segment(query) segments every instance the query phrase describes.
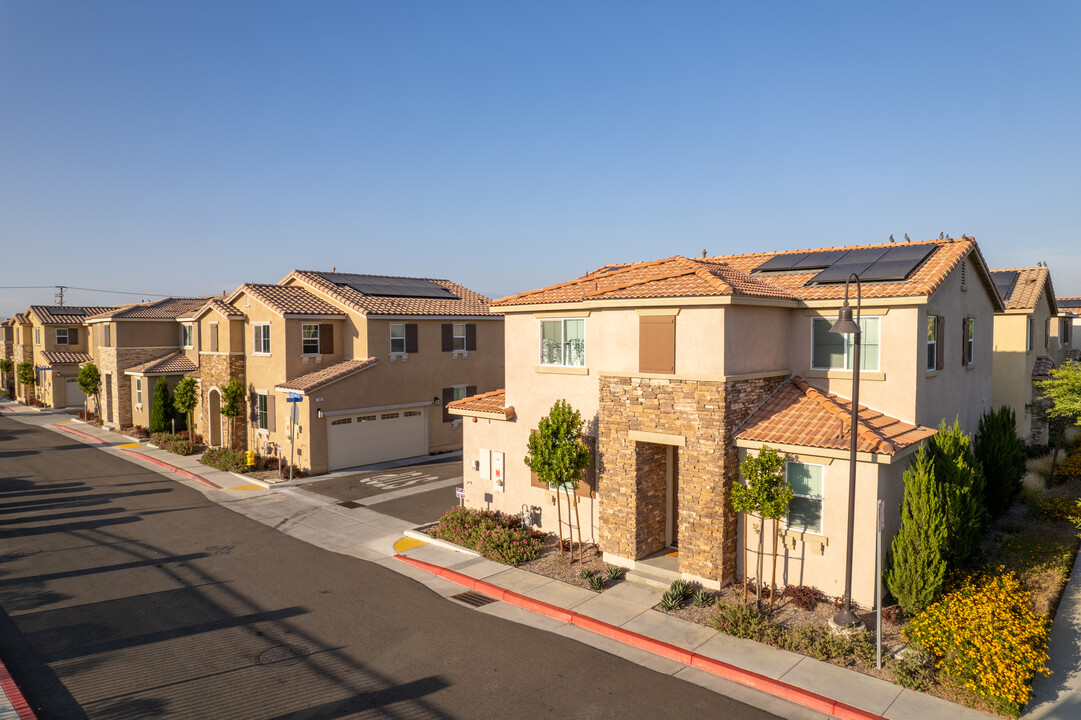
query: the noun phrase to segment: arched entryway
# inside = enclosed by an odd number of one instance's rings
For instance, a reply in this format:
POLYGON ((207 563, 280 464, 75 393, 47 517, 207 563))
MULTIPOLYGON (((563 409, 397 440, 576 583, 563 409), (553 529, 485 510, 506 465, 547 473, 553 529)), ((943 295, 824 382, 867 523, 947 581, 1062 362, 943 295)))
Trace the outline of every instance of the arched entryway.
POLYGON ((208 404, 209 444, 213 447, 220 447, 222 444, 221 431, 221 417, 220 410, 221 404, 220 394, 217 388, 212 388, 208 394, 208 404))

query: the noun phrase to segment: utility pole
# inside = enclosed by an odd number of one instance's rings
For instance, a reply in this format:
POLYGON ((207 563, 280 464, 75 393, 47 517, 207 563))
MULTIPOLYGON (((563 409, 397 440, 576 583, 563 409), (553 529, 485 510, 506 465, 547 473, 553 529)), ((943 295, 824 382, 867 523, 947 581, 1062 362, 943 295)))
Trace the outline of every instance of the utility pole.
POLYGON ((58 306, 63 307, 64 305, 64 291, 67 286, 56 286, 58 291, 55 296, 57 301, 58 306))

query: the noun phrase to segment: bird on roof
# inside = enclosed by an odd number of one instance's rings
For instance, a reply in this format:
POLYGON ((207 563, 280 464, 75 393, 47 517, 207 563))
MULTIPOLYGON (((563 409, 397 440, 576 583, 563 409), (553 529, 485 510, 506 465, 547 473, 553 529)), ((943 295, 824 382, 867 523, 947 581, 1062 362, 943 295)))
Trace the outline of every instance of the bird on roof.
POLYGON ((945 233, 941 232, 940 233, 940 238, 938 239, 945 239, 945 233))
POLYGON ((904 235, 905 242, 911 242, 909 235, 906 232, 904 235))
POLYGON ((889 241, 890 243, 894 243, 896 242, 893 235, 891 234, 889 237, 889 241))
POLYGON ((963 239, 969 241, 974 241, 974 237, 966 234, 962 236, 963 239))

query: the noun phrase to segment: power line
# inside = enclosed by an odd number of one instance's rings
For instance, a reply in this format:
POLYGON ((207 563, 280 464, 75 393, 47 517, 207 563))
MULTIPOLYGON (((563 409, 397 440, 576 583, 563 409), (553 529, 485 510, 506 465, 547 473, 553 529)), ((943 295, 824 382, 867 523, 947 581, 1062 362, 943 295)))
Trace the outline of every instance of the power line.
POLYGON ((35 289, 62 288, 70 290, 76 290, 114 294, 132 295, 146 297, 172 297, 168 294, 131 292, 127 291, 96 289, 80 287, 55 285, 48 286, 0 286, 0 290, 17 289, 35 289))

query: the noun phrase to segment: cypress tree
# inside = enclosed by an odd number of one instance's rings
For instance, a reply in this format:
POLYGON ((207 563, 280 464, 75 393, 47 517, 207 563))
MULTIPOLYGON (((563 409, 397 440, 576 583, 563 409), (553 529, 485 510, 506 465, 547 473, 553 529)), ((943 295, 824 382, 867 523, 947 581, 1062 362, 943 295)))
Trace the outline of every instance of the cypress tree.
POLYGON ((907 614, 912 615, 924 609, 937 597, 945 581, 946 566, 945 553, 947 538, 945 518, 941 496, 935 480, 935 465, 930 453, 922 445, 917 452, 914 461, 904 472, 904 495, 901 507, 901 525, 891 544, 885 579, 888 588, 907 614))
POLYGON ((164 377, 160 375, 155 385, 150 416, 150 431, 156 433, 171 431, 170 421, 173 416, 173 411, 170 393, 164 377))
POLYGON ((945 421, 940 424, 937 434, 930 439, 930 451, 934 466, 935 481, 940 493, 946 518, 947 541, 946 548, 946 560, 951 568, 959 567, 975 554, 980 544, 988 518, 985 506, 985 481, 981 467, 972 452, 970 439, 961 429, 956 418, 953 426, 946 426, 945 421))
POLYGON ((985 505, 991 519, 1001 517, 1009 508, 1021 489, 1026 467, 1026 460, 1023 442, 1016 433, 1016 417, 1013 409, 1004 405, 996 411, 989 411, 981 417, 976 435, 973 440, 972 449, 985 476, 985 505))

